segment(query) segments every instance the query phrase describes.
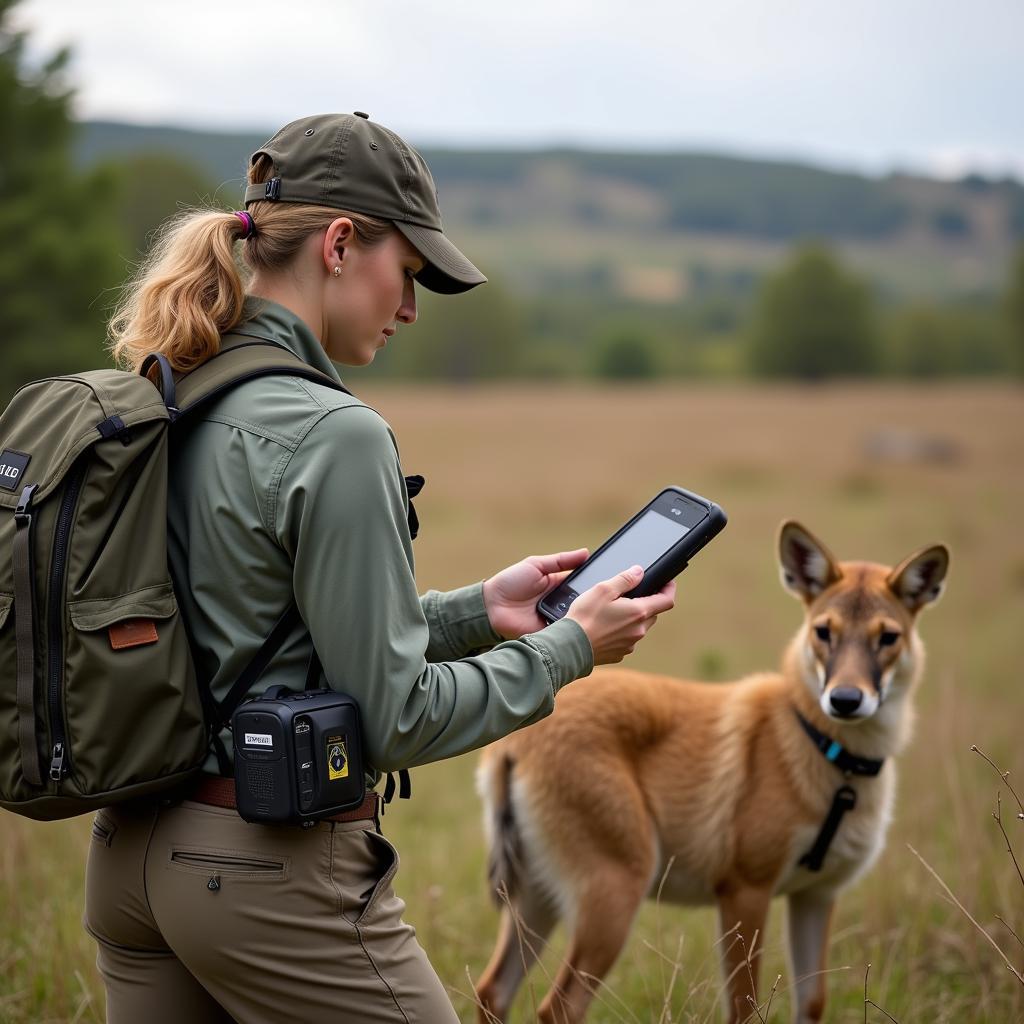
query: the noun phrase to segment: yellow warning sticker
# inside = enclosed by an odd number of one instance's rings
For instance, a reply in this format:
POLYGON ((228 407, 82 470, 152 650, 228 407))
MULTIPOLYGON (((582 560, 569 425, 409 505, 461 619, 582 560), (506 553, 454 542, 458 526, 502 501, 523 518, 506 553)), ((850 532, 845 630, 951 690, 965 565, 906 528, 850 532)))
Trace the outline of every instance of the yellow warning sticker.
POLYGON ((328 737, 326 741, 329 782, 349 777, 349 767, 347 749, 344 736, 337 735, 328 737))

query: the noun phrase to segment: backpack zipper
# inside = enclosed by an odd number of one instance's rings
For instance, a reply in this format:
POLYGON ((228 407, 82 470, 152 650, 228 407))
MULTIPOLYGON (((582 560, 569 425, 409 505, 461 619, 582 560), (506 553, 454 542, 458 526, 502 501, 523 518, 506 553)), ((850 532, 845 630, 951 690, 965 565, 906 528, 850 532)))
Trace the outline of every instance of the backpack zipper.
POLYGON ((67 747, 60 694, 63 671, 63 599, 67 557, 74 511, 86 470, 86 463, 82 459, 71 471, 60 506, 55 533, 51 567, 49 599, 48 690, 49 714, 53 744, 49 775, 52 781, 59 782, 71 769, 70 751, 67 747))

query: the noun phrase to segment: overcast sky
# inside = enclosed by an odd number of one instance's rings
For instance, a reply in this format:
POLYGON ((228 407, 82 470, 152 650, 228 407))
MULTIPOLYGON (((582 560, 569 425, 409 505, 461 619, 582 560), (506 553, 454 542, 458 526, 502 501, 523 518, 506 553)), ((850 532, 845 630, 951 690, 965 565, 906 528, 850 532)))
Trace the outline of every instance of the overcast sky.
POLYGON ((1024 175, 1024 0, 705 0, 695 3, 654 0, 518 0, 510 5, 477 0, 249 0, 243 3, 224 0, 26 0, 15 10, 14 23, 31 30, 32 54, 45 55, 64 43, 73 47, 78 116, 199 127, 271 130, 296 117, 333 110, 362 110, 418 145, 573 144, 613 148, 704 149, 801 158, 873 171, 901 167, 951 175, 970 169, 1024 175))

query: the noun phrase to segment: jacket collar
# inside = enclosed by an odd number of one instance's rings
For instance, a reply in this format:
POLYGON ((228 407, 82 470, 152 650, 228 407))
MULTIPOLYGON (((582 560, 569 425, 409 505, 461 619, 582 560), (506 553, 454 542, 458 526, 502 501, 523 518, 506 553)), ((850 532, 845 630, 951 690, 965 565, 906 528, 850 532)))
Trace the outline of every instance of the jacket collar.
POLYGON ((281 345, 308 364, 341 383, 341 378, 335 365, 329 358, 320 342, 305 322, 291 310, 271 300, 248 295, 244 301, 242 321, 228 334, 262 339, 281 345))

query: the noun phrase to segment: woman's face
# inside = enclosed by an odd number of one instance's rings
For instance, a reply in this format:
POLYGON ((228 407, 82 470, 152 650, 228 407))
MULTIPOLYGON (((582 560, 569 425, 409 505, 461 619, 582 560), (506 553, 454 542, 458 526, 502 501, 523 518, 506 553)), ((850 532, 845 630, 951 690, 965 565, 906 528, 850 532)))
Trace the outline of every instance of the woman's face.
MULTIPOLYGON (((423 267, 425 262, 418 250, 395 228, 384 240, 371 246, 364 245, 352 231, 343 229, 338 237, 332 240, 335 225, 331 225, 324 240, 325 264, 328 276, 324 286, 322 343, 329 357, 340 364, 355 366, 368 364, 396 331, 398 324, 412 324, 417 316, 414 277, 423 267), (333 269, 339 266, 342 270, 336 276, 333 269)), ((338 223, 352 225, 346 218, 338 223)))

